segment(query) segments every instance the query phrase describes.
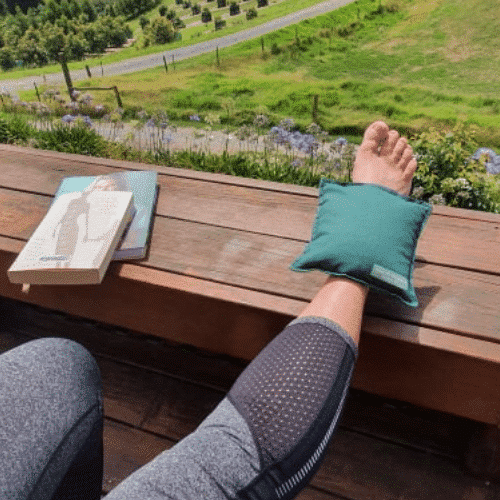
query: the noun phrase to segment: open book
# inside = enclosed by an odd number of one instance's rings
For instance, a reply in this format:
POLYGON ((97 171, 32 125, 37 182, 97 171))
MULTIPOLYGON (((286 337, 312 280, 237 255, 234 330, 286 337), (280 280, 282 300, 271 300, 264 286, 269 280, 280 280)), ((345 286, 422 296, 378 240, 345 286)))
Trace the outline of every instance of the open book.
POLYGON ((134 217, 133 192, 117 191, 87 191, 64 194, 54 201, 46 215, 12 265, 7 272, 10 282, 22 284, 96 284, 101 283, 114 252, 127 226, 134 217))

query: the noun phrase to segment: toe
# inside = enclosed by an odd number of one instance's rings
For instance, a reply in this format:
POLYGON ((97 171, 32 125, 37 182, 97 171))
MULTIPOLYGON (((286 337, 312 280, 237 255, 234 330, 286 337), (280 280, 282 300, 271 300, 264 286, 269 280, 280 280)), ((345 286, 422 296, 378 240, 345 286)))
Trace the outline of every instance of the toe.
POLYGON ((411 147, 407 144, 401 156, 401 158, 398 164, 398 165, 400 169, 405 170, 408 165, 408 164, 413 157, 413 151, 411 147))
POLYGON ((390 130, 388 133, 388 137, 386 141, 384 143, 381 149, 380 154, 383 156, 388 156, 392 154, 396 144, 399 138, 399 136, 398 132, 394 130, 390 130))
POLYGON ((387 139, 387 135, 389 131, 389 126, 382 121, 378 121, 373 123, 366 129, 361 147, 361 148, 370 150, 372 153, 377 154, 381 142, 387 139))
POLYGON ((413 158, 408 164, 405 169, 404 171, 404 175, 407 180, 411 180, 417 168, 417 161, 413 158))
POLYGON ((404 137, 400 137, 397 142, 394 148, 393 153, 394 162, 399 163, 402 155, 407 145, 407 139, 404 137))

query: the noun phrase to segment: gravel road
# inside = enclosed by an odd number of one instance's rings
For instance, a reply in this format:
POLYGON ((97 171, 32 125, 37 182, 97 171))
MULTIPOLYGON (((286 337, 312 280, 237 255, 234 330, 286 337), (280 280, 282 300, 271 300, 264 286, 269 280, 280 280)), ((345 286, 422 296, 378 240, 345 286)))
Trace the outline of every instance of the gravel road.
MULTIPOLYGON (((169 62, 174 55, 176 61, 215 51, 216 47, 223 48, 254 38, 301 21, 305 19, 314 17, 329 12, 353 2, 355 0, 327 0, 327 1, 249 29, 230 35, 169 51, 138 57, 107 65, 103 65, 105 75, 109 76, 136 72, 163 65, 163 54, 169 62)), ((32 90, 36 82, 38 86, 44 84, 42 77, 31 77, 15 80, 0 80, 0 86, 11 93, 15 93, 21 90, 32 90)), ((46 75, 46 84, 60 84, 64 82, 62 73, 46 75)), ((76 70, 71 72, 72 81, 76 81, 87 78, 86 70, 76 70)))

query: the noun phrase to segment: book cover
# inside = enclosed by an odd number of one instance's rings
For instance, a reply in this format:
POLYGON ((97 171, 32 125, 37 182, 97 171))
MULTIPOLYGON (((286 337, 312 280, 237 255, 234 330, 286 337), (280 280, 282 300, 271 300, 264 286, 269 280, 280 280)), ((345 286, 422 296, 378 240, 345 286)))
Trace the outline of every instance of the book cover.
POLYGON ((148 241, 150 236, 153 219, 154 209, 156 205, 158 195, 157 176, 157 171, 125 171, 111 174, 96 176, 86 176, 68 177, 62 180, 55 195, 54 202, 63 194, 74 192, 80 192, 86 189, 93 190, 118 191, 133 191, 134 198, 135 216, 126 230, 111 260, 140 259, 146 256, 148 241))
POLYGON ((113 192, 89 190, 82 192, 69 193, 60 196, 50 207, 47 213, 7 272, 10 282, 22 284, 97 284, 101 282, 126 226, 134 216, 133 194, 129 192, 113 192))

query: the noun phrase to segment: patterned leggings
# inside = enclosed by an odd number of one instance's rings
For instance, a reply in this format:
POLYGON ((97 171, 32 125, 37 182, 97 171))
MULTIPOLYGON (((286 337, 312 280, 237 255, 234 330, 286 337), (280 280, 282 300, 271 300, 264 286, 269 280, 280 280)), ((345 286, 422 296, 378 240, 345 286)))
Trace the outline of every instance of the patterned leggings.
MULTIPOLYGON (((319 467, 335 429, 342 410, 357 356, 357 348, 350 336, 338 325, 324 318, 304 317, 293 321, 247 366, 223 400, 195 431, 128 477, 106 496, 105 500, 153 500, 292 499, 305 487, 319 467)), ((47 338, 29 342, 0 355, 0 500, 95 500, 100 498, 103 472, 103 410, 100 372, 95 360, 82 345, 67 339, 47 338)))

